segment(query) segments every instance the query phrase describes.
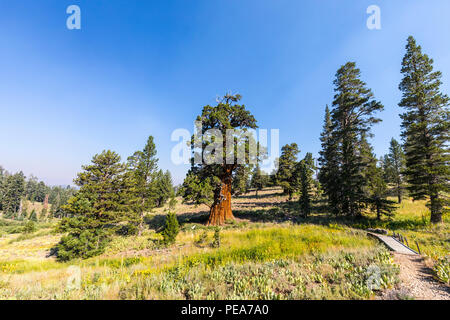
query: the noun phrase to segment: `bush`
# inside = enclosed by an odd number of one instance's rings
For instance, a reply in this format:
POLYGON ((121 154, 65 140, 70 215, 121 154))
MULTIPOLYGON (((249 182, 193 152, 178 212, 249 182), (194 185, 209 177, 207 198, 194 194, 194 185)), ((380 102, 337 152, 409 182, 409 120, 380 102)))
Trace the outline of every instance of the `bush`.
POLYGON ((118 235, 127 236, 137 235, 139 231, 139 227, 134 224, 130 223, 127 224, 122 226, 117 230, 117 233, 118 235))
POLYGON ((106 246, 110 239, 103 230, 97 229, 89 229, 81 231, 79 234, 70 233, 69 235, 62 237, 60 242, 57 244, 56 249, 57 259, 60 261, 68 261, 77 258, 86 259, 103 253, 106 246))
POLYGON ((208 234, 206 230, 204 230, 200 235, 196 241, 195 240, 195 244, 200 245, 204 244, 206 241, 208 237, 208 234))
POLYGON ((31 220, 35 222, 39 221, 38 220, 37 215, 35 210, 33 209, 30 215, 30 220, 31 220))
POLYGON ((36 226, 34 222, 32 221, 28 221, 25 225, 23 229, 23 233, 28 234, 32 233, 36 231, 36 226))
POLYGON ((212 245, 215 248, 219 248, 220 246, 221 240, 220 229, 221 228, 217 227, 215 229, 214 235, 214 239, 212 245))
POLYGON ((440 258, 438 262, 436 264, 433 269, 435 273, 437 280, 441 282, 446 284, 450 284, 450 259, 447 257, 443 257, 445 258, 440 258))
POLYGON ((174 243, 179 232, 179 224, 175 213, 171 212, 169 212, 166 218, 166 222, 165 227, 161 234, 163 237, 163 244, 168 245, 172 244, 174 243))

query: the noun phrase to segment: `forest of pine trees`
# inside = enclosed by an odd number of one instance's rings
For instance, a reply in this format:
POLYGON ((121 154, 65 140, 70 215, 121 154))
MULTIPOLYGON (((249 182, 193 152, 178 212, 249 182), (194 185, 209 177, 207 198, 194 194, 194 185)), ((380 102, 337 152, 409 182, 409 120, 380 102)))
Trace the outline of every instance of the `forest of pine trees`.
POLYGON ((69 186, 65 187, 57 186, 52 187, 48 186, 42 181, 38 182, 37 178, 31 175, 27 180, 24 174, 20 172, 13 174, 7 171, 0 166, 0 210, 5 218, 10 218, 19 220, 30 219, 33 214, 28 210, 26 202, 38 202, 43 203, 44 207, 43 212, 38 212, 39 217, 46 218, 59 218, 64 215, 61 208, 74 193, 75 189, 69 186), (44 211, 47 207, 49 207, 49 212, 44 211))

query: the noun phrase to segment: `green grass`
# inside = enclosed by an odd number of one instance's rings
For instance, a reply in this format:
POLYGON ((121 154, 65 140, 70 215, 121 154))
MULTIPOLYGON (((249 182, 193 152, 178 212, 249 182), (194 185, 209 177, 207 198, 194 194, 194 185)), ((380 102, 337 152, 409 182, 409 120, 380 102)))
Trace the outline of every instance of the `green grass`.
MULTIPOLYGON (((60 263, 45 255, 61 236, 52 233, 53 223, 37 223, 37 232, 22 235, 24 223, 0 219, 0 299, 371 299, 378 291, 394 286, 398 280, 398 267, 394 265, 391 256, 381 244, 367 237, 363 230, 369 227, 379 227, 402 233, 411 243, 418 242, 422 252, 436 261, 435 274, 440 281, 448 283, 449 267, 448 259, 450 222, 447 215, 442 225, 432 227, 429 223, 429 213, 424 202, 405 200, 398 208, 395 216, 391 219, 376 220, 373 216, 367 216, 357 221, 344 218, 333 217, 323 208, 316 207, 314 213, 307 219, 299 218, 297 203, 284 201, 266 210, 262 207, 251 210, 235 210, 235 215, 240 219, 221 228, 221 244, 218 249, 213 246, 214 228, 203 226, 198 220, 185 217, 175 245, 164 247, 157 240, 161 237, 156 232, 158 215, 149 215, 149 228, 142 236, 114 237, 103 255, 85 260, 75 260, 68 263, 60 263), (69 289, 67 283, 72 265, 81 270, 81 288, 69 289), (379 283, 376 289, 369 284, 374 269, 378 273, 379 283)), ((259 200, 244 198, 244 201, 259 200)), ((267 194, 263 200, 270 200, 267 194)))
MULTIPOLYGON (((271 225, 242 229, 229 228, 221 231, 221 248, 212 248, 213 230, 208 229, 205 244, 200 247, 196 242, 197 235, 203 230, 180 232, 177 246, 152 249, 150 256, 105 256, 65 263, 59 263, 53 260, 39 261, 24 260, 6 261, 0 263, 0 298, 35 299, 199 299, 349 299, 366 299, 374 296, 374 291, 367 287, 367 271, 370 265, 376 265, 380 268, 385 286, 391 286, 396 280, 396 270, 381 246, 358 231, 335 226, 300 225, 283 224, 278 226, 271 225), (67 290, 68 268, 71 264, 81 268, 82 284, 81 289, 67 290)), ((126 242, 144 243, 153 232, 141 237, 118 238, 113 253, 126 242)))

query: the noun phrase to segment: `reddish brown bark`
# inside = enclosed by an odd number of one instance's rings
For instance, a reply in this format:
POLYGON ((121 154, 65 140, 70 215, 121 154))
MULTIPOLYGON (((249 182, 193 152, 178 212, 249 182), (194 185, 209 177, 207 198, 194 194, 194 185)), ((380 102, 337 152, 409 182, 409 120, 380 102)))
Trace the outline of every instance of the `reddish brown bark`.
POLYGON ((208 220, 207 225, 222 225, 228 220, 235 220, 231 208, 231 197, 232 175, 232 171, 227 169, 226 174, 222 179, 222 182, 220 188, 216 194, 214 200, 214 202, 210 209, 210 215, 208 220))

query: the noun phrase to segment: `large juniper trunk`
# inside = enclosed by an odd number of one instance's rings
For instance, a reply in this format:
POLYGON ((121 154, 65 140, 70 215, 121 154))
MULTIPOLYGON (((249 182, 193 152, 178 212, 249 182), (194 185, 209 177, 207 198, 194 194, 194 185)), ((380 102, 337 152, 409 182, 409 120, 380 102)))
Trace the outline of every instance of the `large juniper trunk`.
POLYGON ((224 225, 225 221, 234 219, 231 208, 231 193, 232 179, 231 170, 226 172, 225 176, 222 179, 220 187, 215 193, 214 202, 210 210, 210 215, 208 220, 207 225, 224 225))

